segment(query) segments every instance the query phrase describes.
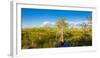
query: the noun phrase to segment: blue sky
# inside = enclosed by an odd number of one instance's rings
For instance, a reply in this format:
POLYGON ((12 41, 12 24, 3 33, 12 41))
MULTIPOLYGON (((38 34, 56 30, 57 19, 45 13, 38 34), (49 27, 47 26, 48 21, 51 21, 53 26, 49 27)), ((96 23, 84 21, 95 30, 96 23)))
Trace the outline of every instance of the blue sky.
POLYGON ((52 23, 52 24, 56 22, 59 18, 63 17, 67 19, 65 20, 68 21, 69 23, 69 21, 77 23, 78 22, 82 21, 86 21, 88 19, 85 19, 89 16, 92 16, 92 12, 90 11, 79 11, 65 10, 56 10, 44 9, 40 9, 26 8, 22 8, 21 11, 21 17, 22 23, 22 27, 39 27, 44 24, 48 23, 52 23))

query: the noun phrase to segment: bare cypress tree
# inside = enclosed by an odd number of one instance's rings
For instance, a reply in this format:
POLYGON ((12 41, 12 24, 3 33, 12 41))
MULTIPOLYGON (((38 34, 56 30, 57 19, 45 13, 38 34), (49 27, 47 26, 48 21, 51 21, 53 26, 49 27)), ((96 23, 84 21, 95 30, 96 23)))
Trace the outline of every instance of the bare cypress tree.
POLYGON ((60 40, 60 41, 64 41, 64 36, 63 38, 64 34, 64 28, 68 26, 68 23, 65 22, 65 18, 59 18, 57 22, 56 23, 57 28, 60 29, 60 35, 61 33, 60 40))

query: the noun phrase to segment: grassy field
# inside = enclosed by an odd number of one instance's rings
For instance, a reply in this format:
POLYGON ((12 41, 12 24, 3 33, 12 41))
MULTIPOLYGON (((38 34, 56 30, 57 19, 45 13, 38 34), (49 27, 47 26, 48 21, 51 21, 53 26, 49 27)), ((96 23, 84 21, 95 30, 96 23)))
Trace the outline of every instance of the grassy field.
MULTIPOLYGON (((55 45, 58 41, 60 37, 60 31, 59 33, 60 29, 56 28, 49 28, 41 27, 39 28, 23 28, 21 34, 22 48, 23 49, 39 48, 55 48, 55 45)), ((65 40, 70 43, 70 47, 83 46, 91 46, 92 44, 92 30, 89 28, 81 29, 83 28, 64 28, 64 32, 63 37, 64 35, 64 40, 65 40)))

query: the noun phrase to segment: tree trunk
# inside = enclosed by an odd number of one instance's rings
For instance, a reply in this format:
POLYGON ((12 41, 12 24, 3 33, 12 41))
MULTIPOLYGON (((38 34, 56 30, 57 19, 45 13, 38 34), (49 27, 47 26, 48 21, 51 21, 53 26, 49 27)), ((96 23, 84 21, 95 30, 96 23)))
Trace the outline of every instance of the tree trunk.
POLYGON ((61 30, 61 41, 63 42, 64 41, 63 36, 63 27, 61 30))

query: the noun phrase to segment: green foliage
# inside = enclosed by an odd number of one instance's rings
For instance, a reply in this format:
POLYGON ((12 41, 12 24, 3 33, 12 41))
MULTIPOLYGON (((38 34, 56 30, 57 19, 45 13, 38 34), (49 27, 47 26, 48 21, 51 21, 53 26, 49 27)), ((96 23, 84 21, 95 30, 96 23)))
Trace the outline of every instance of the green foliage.
MULTIPOLYGON (((22 29, 22 40, 21 38, 22 42, 22 49, 38 48, 54 48, 57 41, 58 39, 59 41, 60 35, 61 34, 57 33, 57 28, 29 28, 27 29, 22 29)), ((70 43, 71 47, 74 46, 91 46, 92 44, 92 31, 89 29, 84 29, 84 30, 81 28, 64 28, 64 40, 68 41, 70 43)))

